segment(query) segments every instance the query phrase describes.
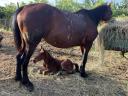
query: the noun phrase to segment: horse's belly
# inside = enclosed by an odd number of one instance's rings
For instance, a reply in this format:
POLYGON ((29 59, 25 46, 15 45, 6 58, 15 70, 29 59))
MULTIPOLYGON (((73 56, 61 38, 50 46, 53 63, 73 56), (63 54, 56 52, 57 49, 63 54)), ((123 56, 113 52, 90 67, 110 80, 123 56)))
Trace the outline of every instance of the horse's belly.
POLYGON ((61 39, 63 38, 60 39, 56 37, 51 39, 44 38, 45 41, 49 44, 55 47, 62 48, 67 48, 75 46, 79 46, 80 44, 81 43, 77 40, 67 40, 71 38, 69 37, 65 38, 61 39))

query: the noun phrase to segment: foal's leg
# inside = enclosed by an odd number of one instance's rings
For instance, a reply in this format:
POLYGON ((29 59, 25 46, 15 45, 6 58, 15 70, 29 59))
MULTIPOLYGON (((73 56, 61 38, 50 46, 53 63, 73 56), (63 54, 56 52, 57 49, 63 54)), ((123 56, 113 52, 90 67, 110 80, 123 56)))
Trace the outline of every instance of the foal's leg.
POLYGON ((21 68, 22 62, 23 64, 23 60, 25 57, 25 53, 21 52, 19 52, 16 57, 17 62, 16 67, 16 73, 15 80, 17 81, 21 81, 22 79, 21 68))
POLYGON ((84 46, 81 45, 80 48, 83 56, 84 52, 84 46))
POLYGON ((83 77, 87 77, 88 76, 85 71, 85 66, 86 64, 89 51, 91 49, 92 43, 93 42, 89 42, 85 47, 86 51, 84 51, 83 63, 81 64, 80 69, 80 75, 83 77))

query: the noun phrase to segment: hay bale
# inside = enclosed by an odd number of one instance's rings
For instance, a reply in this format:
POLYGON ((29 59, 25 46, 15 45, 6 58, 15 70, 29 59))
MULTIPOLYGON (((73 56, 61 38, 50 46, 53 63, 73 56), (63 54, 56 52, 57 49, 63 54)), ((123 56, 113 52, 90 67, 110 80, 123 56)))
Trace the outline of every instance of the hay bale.
POLYGON ((103 42, 103 45, 106 50, 110 50, 121 51, 128 51, 128 21, 113 21, 115 22, 111 22, 101 27, 100 26, 99 32, 100 30, 99 36, 100 40, 104 41, 103 42))
POLYGON ((99 56, 100 60, 100 64, 103 64, 104 62, 104 49, 106 50, 110 50, 121 51, 124 58, 124 53, 127 52, 128 52, 128 20, 121 21, 117 20, 119 21, 115 20, 113 20, 107 24, 104 24, 98 28, 99 34, 98 38, 97 39, 99 52, 100 52, 99 56))

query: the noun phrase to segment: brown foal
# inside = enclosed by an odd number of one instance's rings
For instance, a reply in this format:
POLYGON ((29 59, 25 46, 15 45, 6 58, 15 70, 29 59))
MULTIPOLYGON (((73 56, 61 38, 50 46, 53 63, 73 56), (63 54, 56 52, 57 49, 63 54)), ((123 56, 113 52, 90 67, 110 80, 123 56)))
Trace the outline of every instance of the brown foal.
POLYGON ((75 63, 74 63, 68 59, 64 60, 59 60, 51 56, 48 52, 49 51, 47 51, 43 49, 43 52, 41 52, 34 58, 33 62, 36 63, 39 61, 44 60, 44 62, 43 67, 44 67, 41 71, 42 74, 42 70, 44 75, 51 73, 53 73, 53 74, 58 72, 59 71, 64 71, 69 74, 73 73, 74 71, 79 72, 79 68, 77 64, 75 63), (75 71, 74 69, 75 67, 75 71))

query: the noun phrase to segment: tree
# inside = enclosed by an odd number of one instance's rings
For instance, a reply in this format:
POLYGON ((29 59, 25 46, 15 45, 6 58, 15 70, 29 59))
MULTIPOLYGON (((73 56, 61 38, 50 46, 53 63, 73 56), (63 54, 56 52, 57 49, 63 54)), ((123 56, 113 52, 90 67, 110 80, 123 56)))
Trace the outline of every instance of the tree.
POLYGON ((48 3, 48 0, 34 0, 35 3, 48 3))
POLYGON ((5 17, 4 7, 0 7, 0 19, 1 19, 5 17))
POLYGON ((4 9, 5 18, 9 19, 12 15, 16 9, 17 8, 16 4, 12 3, 11 3, 7 5, 6 5, 4 9))
POLYGON ((87 9, 88 9, 92 8, 93 4, 94 3, 90 0, 84 0, 82 6, 87 9))
POLYGON ((56 7, 63 10, 75 11, 79 9, 80 9, 81 6, 82 5, 74 0, 56 0, 56 7))
POLYGON ((114 8, 113 6, 113 16, 117 17, 118 15, 118 17, 121 16, 128 16, 128 0, 121 0, 123 1, 119 4, 120 3, 115 3, 114 7, 115 6, 114 8))

